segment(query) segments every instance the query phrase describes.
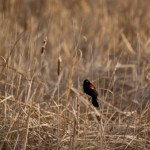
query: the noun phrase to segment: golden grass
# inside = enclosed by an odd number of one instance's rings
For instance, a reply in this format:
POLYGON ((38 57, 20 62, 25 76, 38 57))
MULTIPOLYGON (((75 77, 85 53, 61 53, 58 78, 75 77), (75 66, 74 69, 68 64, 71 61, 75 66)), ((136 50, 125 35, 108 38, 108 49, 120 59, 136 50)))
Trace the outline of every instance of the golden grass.
POLYGON ((94 1, 88 0, 65 0, 61 1, 47 0, 21 0, 10 1, 8 0, 0 0, 0 41, 1 45, 0 50, 0 143, 0 149, 4 150, 15 149, 21 150, 30 149, 86 149, 93 150, 97 149, 106 150, 150 150, 150 58, 150 31, 149 27, 150 23, 150 4, 149 0, 140 1, 136 0, 128 0, 124 1, 98 0, 94 1), (100 108, 97 109, 92 106, 88 96, 83 93, 82 84, 85 78, 89 79, 96 85, 99 95, 100 108))

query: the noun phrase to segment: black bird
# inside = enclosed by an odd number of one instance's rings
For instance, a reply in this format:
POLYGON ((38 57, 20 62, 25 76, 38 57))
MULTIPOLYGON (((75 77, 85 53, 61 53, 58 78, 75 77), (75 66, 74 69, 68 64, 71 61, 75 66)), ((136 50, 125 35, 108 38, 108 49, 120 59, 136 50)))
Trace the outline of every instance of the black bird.
POLYGON ((97 92, 95 87, 87 78, 85 81, 84 79, 83 85, 83 89, 85 93, 92 97, 92 103, 95 107, 99 107, 99 105, 97 101, 98 92, 97 92))

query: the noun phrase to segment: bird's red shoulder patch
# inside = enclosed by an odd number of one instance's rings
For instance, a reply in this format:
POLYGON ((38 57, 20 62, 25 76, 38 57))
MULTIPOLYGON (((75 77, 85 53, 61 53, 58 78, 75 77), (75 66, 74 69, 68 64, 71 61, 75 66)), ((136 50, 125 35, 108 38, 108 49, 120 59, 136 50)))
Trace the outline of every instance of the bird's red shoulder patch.
POLYGON ((89 84, 89 86, 91 89, 95 89, 94 88, 93 84, 89 84))

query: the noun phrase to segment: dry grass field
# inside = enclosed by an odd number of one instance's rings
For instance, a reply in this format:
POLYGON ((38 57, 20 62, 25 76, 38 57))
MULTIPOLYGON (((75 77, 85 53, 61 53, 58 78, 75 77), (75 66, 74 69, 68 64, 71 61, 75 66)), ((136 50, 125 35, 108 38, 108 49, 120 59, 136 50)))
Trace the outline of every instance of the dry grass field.
POLYGON ((150 150, 150 0, 44 0, 0 0, 0 150, 84 150, 150 150), (83 91, 83 81, 88 78, 95 86, 99 94, 99 101, 100 107, 96 108, 92 106, 90 99, 83 91))

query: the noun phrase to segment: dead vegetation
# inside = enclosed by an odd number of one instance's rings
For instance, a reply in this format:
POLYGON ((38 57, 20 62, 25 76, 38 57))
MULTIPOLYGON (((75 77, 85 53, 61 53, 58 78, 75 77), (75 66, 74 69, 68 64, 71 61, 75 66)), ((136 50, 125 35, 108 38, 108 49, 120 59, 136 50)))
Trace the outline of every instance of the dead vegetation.
POLYGON ((150 27, 150 4, 149 0, 140 1, 138 0, 115 1, 107 0, 94 1, 90 0, 65 0, 61 1, 47 0, 0 0, 0 41, 1 45, 0 50, 0 143, 0 149, 4 150, 15 149, 21 150, 30 149, 86 149, 93 150, 97 149, 106 150, 150 150, 150 27), (99 97, 100 109, 93 108, 88 98, 83 92, 82 87, 82 83, 85 78, 91 79, 96 86, 99 93, 99 97))

